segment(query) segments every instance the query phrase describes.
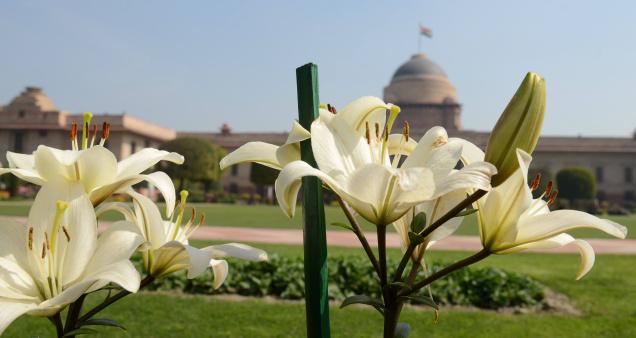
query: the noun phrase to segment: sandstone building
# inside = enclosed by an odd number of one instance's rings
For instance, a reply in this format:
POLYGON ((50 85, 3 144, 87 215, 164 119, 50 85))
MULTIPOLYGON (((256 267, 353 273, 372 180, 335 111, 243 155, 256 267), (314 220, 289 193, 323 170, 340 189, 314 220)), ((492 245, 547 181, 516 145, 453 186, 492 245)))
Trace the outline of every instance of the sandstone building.
MULTIPOLYGON (((70 141, 69 134, 72 122, 77 122, 81 127, 83 114, 73 114, 56 108, 53 103, 39 87, 28 87, 6 106, 0 106, 0 151, 3 166, 7 165, 4 155, 7 151, 23 153, 30 153, 36 149, 39 144, 45 144, 52 147, 63 149, 70 149, 70 141)), ((126 114, 113 115, 109 114, 96 114, 92 121, 99 127, 105 121, 111 124, 111 133, 105 145, 120 159, 124 158, 144 147, 158 147, 161 143, 175 138, 177 133, 173 130, 153 124, 126 114)))
MULTIPOLYGON (((402 120, 408 120, 411 126, 411 133, 416 139, 432 126, 439 125, 445 127, 451 136, 464 138, 484 148, 488 140, 489 133, 462 129, 461 121, 461 106, 456 90, 441 67, 424 54, 417 54, 398 67, 384 91, 384 100, 399 105, 402 109, 396 125, 400 125, 402 120)), ((580 137, 542 136, 534 154, 533 168, 553 177, 560 169, 568 167, 585 167, 596 176, 598 195, 600 200, 636 201, 636 133, 631 137, 580 137)), ((82 116, 57 109, 40 88, 28 87, 5 106, 0 106, 0 154, 9 151, 31 153, 40 143, 63 149, 70 148, 69 133, 71 122, 82 122, 82 116)), ((227 124, 217 132, 177 132, 125 114, 115 115, 103 114, 94 116, 94 121, 99 125, 105 120, 111 123, 111 135, 106 145, 121 159, 144 147, 155 147, 178 136, 192 136, 206 139, 230 151, 249 141, 260 141, 276 144, 283 144, 288 136, 284 133, 255 132, 251 133, 234 133, 227 124)), ((254 193, 257 189, 250 181, 251 164, 242 164, 228 169, 223 175, 223 186, 228 192, 254 193)), ((2 163, 6 166, 6 161, 2 155, 2 163)))
MULTIPOLYGON (((456 90, 450 82, 442 68, 424 54, 417 54, 398 67, 390 82, 384 89, 384 101, 396 104, 402 108, 396 125, 401 125, 401 121, 408 120, 411 126, 411 133, 416 139, 432 126, 439 125, 447 129, 451 136, 465 138, 484 149, 490 133, 461 129, 461 107, 456 90)), ((580 137, 542 136, 534 153, 533 169, 553 177, 560 170, 567 167, 585 167, 596 176, 598 197, 602 200, 607 199, 615 201, 636 200, 636 134, 631 137, 580 137)), ((221 131, 216 133, 181 133, 179 134, 205 138, 225 148, 230 151, 249 141, 261 141, 276 144, 283 144, 288 136, 283 133, 232 133, 228 125, 224 125, 221 131)), ((249 180, 251 164, 242 164, 229 169, 224 175, 223 183, 226 190, 237 192, 253 192, 254 188, 249 180)))

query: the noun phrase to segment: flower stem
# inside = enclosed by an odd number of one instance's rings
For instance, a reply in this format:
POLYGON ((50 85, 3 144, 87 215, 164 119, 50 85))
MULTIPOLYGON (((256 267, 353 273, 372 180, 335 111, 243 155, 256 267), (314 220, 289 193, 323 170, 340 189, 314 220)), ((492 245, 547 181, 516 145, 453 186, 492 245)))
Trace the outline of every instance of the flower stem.
POLYGON ((58 313, 50 317, 48 317, 49 319, 53 324, 56 328, 56 333, 58 338, 59 338, 63 337, 64 333, 64 331, 60 313, 58 313))
POLYGON ((377 233, 378 251, 380 274, 379 276, 383 292, 386 296, 386 287, 388 283, 387 272, 386 249, 386 225, 376 225, 377 233))
POLYGON ((417 234, 425 238, 429 235, 439 227, 457 215, 466 208, 471 205, 485 195, 488 191, 481 190, 477 190, 441 217, 417 234))
POLYGON ((448 266, 443 269, 436 272, 427 277, 423 280, 414 284, 412 288, 404 289, 398 293, 398 296, 407 296, 413 293, 437 280, 459 269, 475 263, 488 257, 491 253, 486 249, 482 249, 482 250, 473 255, 452 264, 448 266))
MULTIPOLYGON (((108 298, 98 305, 89 311, 79 318, 79 323, 83 322, 91 318, 98 313, 110 305, 132 293, 126 290, 122 290, 113 296, 108 298)), ((154 277, 149 275, 141 281, 140 285, 140 289, 146 286, 154 281, 154 277)))
POLYGON ((354 234, 356 235, 363 247, 363 248, 377 273, 380 277, 380 267, 378 262, 359 224, 356 219, 353 215, 350 208, 340 197, 341 196, 336 195, 340 206, 352 227, 354 234))

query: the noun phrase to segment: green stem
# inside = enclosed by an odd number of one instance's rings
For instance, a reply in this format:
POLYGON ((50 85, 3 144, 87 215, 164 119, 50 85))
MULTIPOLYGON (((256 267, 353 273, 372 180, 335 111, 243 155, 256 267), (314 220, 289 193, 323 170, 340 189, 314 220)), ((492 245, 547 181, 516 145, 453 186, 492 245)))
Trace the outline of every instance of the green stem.
POLYGON ((387 272, 386 247, 386 225, 377 225, 376 230, 377 228, 378 253, 379 260, 380 280, 383 292, 386 294, 386 287, 388 283, 387 272))
POLYGON ((385 306, 384 323, 384 338, 394 338, 395 336, 396 330, 403 304, 402 302, 398 301, 396 297, 391 297, 390 302, 385 306))
POLYGON ((64 333, 63 323, 62 322, 60 313, 58 313, 53 316, 47 318, 53 323, 56 328, 56 333, 58 338, 59 338, 63 337, 64 333))
POLYGON ((76 326, 78 317, 79 317, 86 295, 85 293, 84 295, 80 296, 76 301, 69 306, 69 309, 67 314, 66 321, 64 328, 64 333, 67 333, 77 328, 76 326))
POLYGON ((356 219, 353 215, 350 208, 340 197, 341 196, 336 195, 340 206, 352 227, 354 233, 357 237, 362 245, 364 250, 372 264, 379 277, 380 275, 380 267, 378 262, 374 254, 372 249, 363 233, 359 224, 356 219))
MULTIPOLYGON (((79 324, 91 318, 98 313, 110 305, 132 293, 126 290, 122 290, 113 296, 108 298, 94 308, 89 311, 79 318, 79 324)), ((146 286, 154 281, 154 277, 149 275, 141 281, 140 285, 140 289, 146 286)))
POLYGON ((439 227, 457 215, 466 208, 471 205, 485 195, 488 191, 481 190, 477 190, 441 217, 417 234, 425 238, 429 235, 439 227))
POLYGON ((411 257, 416 247, 415 245, 411 245, 409 244, 400 262, 396 271, 396 273, 393 280, 395 282, 401 280, 403 272, 407 265, 409 260, 411 257))
POLYGON ((414 284, 412 288, 404 289, 398 293, 398 296, 406 296, 411 294, 439 279, 459 269, 475 263, 488 257, 491 253, 486 249, 482 249, 482 250, 473 255, 452 264, 430 275, 423 280, 419 282, 414 284))

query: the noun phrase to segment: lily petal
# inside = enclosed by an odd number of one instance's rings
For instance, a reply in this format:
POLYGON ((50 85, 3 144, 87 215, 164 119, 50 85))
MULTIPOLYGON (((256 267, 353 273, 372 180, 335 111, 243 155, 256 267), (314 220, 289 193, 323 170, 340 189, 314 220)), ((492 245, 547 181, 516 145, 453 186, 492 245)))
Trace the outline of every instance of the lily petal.
POLYGON ((277 157, 277 151, 279 147, 275 145, 263 142, 248 142, 224 157, 219 163, 221 170, 223 170, 230 166, 241 163, 250 162, 254 162, 280 171, 282 167, 277 157))
POLYGON ((181 165, 184 161, 184 157, 178 153, 165 151, 152 148, 144 148, 119 162, 117 169, 116 179, 120 180, 127 177, 137 175, 148 169, 161 161, 166 161, 181 165))
POLYGON ((6 299, 0 299, 0 336, 12 322, 19 317, 24 314, 36 307, 36 305, 32 303, 28 302, 13 301, 6 299))
POLYGON ((367 121, 372 128, 377 122, 383 130, 386 120, 386 114, 387 110, 391 109, 391 105, 387 104, 379 98, 370 96, 363 96, 351 102, 344 107, 336 114, 335 118, 344 120, 355 130, 358 135, 363 135, 366 130, 366 123, 367 121))
POLYGON ((549 238, 572 229, 581 228, 592 228, 597 229, 618 238, 625 239, 627 232, 627 228, 615 222, 609 220, 601 219, 597 217, 583 212, 572 210, 556 210, 547 214, 543 214, 527 218, 520 219, 519 229, 516 241, 520 243, 531 242, 549 238))
POLYGON ((570 235, 564 233, 556 236, 535 242, 526 243, 503 251, 498 252, 498 254, 507 254, 533 249, 550 249, 564 246, 569 244, 573 244, 577 246, 582 260, 576 275, 576 279, 578 280, 588 273, 594 265, 595 259, 595 254, 593 249, 587 241, 576 239, 570 235))
POLYGON ((251 261, 264 261, 268 259, 267 253, 263 250, 252 247, 251 246, 239 243, 226 243, 228 244, 215 245, 203 248, 200 250, 205 250, 211 252, 213 258, 222 258, 231 257, 238 258, 251 261))

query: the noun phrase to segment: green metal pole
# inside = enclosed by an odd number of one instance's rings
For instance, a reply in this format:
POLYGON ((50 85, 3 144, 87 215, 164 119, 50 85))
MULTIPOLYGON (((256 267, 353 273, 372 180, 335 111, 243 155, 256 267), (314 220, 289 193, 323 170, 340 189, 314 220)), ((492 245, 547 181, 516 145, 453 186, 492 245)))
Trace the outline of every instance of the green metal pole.
MULTIPOLYGON (((328 292, 327 253, 325 217, 321 181, 314 177, 303 177, 302 183, 304 226, 303 230, 305 286, 307 333, 308 338, 330 337, 328 292)), ((305 129, 310 130, 311 124, 318 116, 319 108, 318 83, 318 74, 317 65, 309 63, 296 69, 299 122, 305 129)), ((310 140, 301 142, 301 159, 311 165, 317 167, 312 151, 310 140)))

